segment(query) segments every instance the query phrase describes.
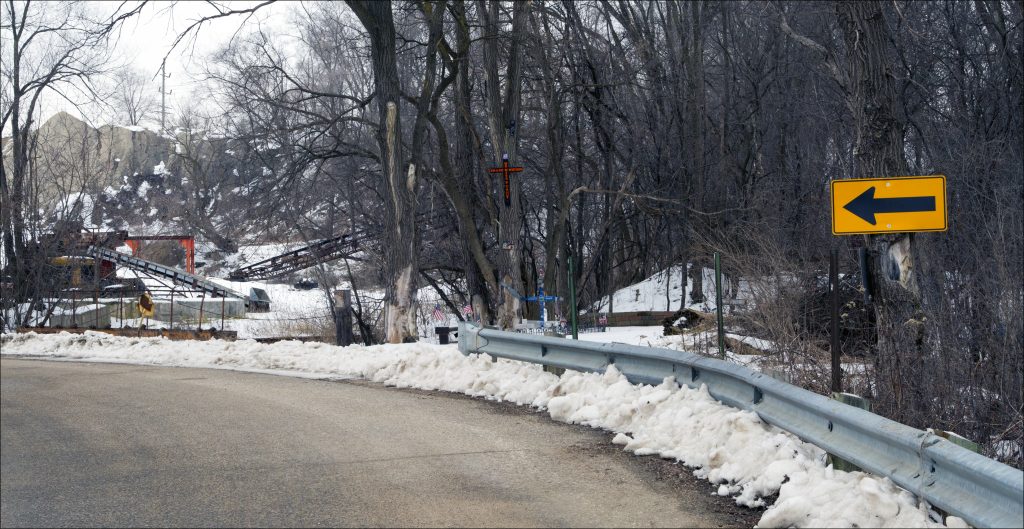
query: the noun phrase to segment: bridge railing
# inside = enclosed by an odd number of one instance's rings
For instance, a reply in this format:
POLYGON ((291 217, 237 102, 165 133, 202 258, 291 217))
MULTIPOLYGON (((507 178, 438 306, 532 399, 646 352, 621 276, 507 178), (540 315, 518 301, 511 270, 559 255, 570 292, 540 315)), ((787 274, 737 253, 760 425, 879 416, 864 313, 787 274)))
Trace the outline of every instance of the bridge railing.
POLYGON ((940 437, 783 382, 738 365, 681 351, 613 343, 597 343, 500 331, 459 322, 459 349, 463 354, 484 353, 497 357, 586 372, 601 372, 612 364, 633 383, 656 384, 671 376, 680 384, 695 388, 705 384, 713 397, 730 406, 757 413, 763 420, 852 463, 871 473, 887 477, 900 486, 924 498, 933 505, 978 527, 1022 527, 1024 523, 1024 473, 961 447, 940 437))

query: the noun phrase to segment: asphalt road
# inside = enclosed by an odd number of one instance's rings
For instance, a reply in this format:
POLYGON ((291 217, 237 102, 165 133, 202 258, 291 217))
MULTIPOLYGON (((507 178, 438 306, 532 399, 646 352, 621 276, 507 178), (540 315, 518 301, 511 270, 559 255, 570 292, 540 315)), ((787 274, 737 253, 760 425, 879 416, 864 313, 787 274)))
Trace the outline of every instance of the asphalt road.
POLYGON ((0 502, 3 527, 38 526, 751 526, 759 516, 712 495, 712 486, 695 480, 685 469, 659 459, 634 457, 609 444, 608 433, 556 423, 525 408, 448 394, 394 389, 364 382, 311 380, 227 371, 42 361, 6 358, 0 359, 0 392, 2 396, 0 502))

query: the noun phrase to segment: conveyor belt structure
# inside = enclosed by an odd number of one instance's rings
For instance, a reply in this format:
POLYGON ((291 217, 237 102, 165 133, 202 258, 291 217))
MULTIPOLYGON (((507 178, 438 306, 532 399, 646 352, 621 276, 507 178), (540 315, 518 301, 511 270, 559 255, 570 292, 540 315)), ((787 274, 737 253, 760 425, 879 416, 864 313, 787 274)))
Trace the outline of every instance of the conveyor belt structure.
POLYGON ((351 255, 358 250, 358 244, 356 236, 352 234, 346 234, 341 236, 322 240, 294 250, 289 251, 262 261, 242 267, 230 272, 229 279, 236 281, 267 280, 351 255))
POLYGON ((195 290, 204 292, 214 297, 221 297, 242 299, 248 308, 252 301, 250 297, 203 277, 178 269, 117 252, 111 249, 94 246, 89 246, 87 254, 98 259, 104 259, 129 268, 155 276, 166 278, 190 287, 195 290))

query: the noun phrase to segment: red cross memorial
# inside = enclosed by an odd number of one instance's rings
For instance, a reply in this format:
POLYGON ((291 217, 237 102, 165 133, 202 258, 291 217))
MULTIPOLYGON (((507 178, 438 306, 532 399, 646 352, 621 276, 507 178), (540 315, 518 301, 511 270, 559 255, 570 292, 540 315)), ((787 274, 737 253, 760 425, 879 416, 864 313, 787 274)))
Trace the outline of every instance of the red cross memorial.
POLYGON ((506 207, 509 207, 511 203, 510 194, 511 187, 510 184, 510 173, 515 172, 520 172, 524 169, 521 167, 510 167, 509 162, 508 153, 503 153, 502 166, 488 169, 490 173, 503 173, 504 191, 504 199, 506 207))

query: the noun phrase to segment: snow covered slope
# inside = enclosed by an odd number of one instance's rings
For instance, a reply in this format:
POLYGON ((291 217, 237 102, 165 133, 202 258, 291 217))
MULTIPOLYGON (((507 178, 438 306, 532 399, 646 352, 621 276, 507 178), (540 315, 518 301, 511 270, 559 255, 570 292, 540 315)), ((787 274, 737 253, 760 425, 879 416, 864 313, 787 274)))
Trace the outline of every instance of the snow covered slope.
MULTIPOLYGON (((651 275, 644 280, 616 291, 613 298, 612 311, 616 313, 647 311, 659 311, 678 310, 683 297, 683 278, 681 266, 674 266, 651 275)), ((684 306, 707 312, 715 309, 715 278, 713 269, 702 268, 704 302, 693 304, 693 285, 688 282, 684 306)), ((609 299, 607 295, 599 302, 594 304, 592 309, 599 312, 609 312, 609 299)), ((739 280, 739 287, 741 294, 736 297, 743 298, 742 292, 748 288, 745 280, 739 280)), ((726 298, 732 298, 727 280, 725 281, 726 298)))

